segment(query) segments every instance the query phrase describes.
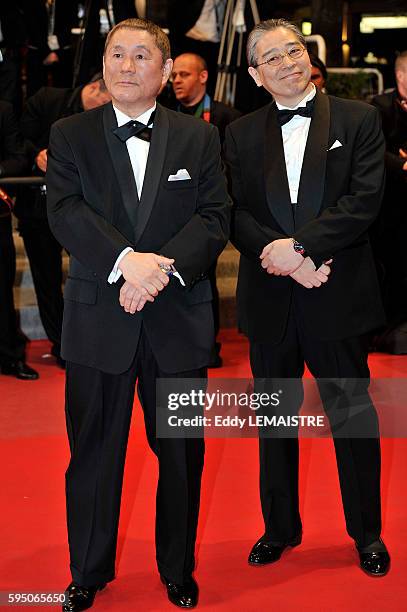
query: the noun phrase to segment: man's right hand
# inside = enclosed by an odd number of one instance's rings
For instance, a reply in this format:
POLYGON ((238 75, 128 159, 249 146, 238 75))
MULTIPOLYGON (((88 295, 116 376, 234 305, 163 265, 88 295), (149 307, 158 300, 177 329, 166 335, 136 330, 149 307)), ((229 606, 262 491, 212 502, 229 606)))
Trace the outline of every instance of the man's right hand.
POLYGON ((35 159, 36 164, 41 171, 46 172, 47 166, 47 149, 42 149, 38 154, 35 159))
POLYGON ((290 275, 294 280, 306 288, 320 287, 324 283, 328 282, 328 277, 331 271, 330 266, 332 259, 331 259, 320 266, 320 268, 316 269, 311 257, 305 257, 303 264, 290 275))
POLYGON ((129 252, 123 257, 118 266, 122 273, 125 280, 138 289, 145 289, 150 296, 155 296, 169 283, 169 277, 159 268, 159 264, 163 264, 170 265, 174 263, 174 259, 171 259, 152 253, 129 252))

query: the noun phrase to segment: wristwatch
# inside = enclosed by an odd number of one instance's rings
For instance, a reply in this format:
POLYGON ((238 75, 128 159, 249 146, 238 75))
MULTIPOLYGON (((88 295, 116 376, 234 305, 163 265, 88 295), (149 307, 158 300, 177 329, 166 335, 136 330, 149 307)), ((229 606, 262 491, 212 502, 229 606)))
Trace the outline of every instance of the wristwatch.
POLYGON ((159 264, 158 264, 161 271, 165 273, 167 276, 172 277, 172 276, 178 279, 182 286, 185 286, 185 283, 183 279, 180 274, 173 265, 169 265, 161 263, 159 264))
POLYGON ((305 247, 296 240, 293 238, 292 237, 294 251, 300 254, 305 258, 308 256, 307 251, 306 253, 305 247))

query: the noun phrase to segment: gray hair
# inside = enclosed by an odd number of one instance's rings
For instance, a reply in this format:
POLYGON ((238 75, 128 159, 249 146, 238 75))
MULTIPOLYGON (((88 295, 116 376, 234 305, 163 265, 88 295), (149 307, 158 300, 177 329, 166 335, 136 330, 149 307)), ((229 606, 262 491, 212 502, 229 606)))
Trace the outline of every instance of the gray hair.
POLYGON ((279 28, 285 29, 295 34, 301 44, 306 48, 306 40, 302 33, 296 25, 282 18, 277 19, 270 19, 262 21, 255 25, 255 26, 248 36, 246 52, 247 54, 247 59, 249 66, 255 67, 257 63, 256 52, 256 47, 259 40, 266 32, 273 31, 279 28))

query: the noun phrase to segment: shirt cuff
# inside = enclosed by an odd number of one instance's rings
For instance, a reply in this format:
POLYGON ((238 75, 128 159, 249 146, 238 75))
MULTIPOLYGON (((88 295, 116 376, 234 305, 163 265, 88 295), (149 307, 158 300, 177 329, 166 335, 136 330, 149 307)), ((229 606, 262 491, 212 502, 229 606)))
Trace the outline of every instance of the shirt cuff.
POLYGON ((130 247, 126 247, 120 254, 116 260, 116 261, 113 268, 108 277, 108 283, 112 284, 117 282, 120 278, 122 276, 122 272, 121 271, 118 267, 121 261, 124 257, 124 256, 130 252, 134 252, 134 249, 130 247))
POLYGON ((185 287, 186 285, 186 284, 180 273, 174 268, 172 274, 172 276, 178 279, 181 285, 185 287))

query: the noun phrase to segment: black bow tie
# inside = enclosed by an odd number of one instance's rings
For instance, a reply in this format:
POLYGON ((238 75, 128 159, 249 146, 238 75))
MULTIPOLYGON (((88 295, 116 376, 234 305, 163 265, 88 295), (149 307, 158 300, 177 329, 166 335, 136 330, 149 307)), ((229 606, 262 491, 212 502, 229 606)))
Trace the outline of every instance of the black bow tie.
POLYGON ((284 109, 278 110, 277 117, 280 126, 282 126, 290 121, 295 115, 299 115, 305 117, 312 117, 314 106, 315 96, 312 100, 308 101, 305 107, 300 107, 296 109, 284 109))
POLYGON ((131 120, 125 124, 121 126, 114 129, 113 132, 122 142, 126 142, 130 138, 134 136, 148 142, 151 142, 152 127, 149 126, 154 122, 155 111, 153 111, 148 122, 148 126, 136 120, 131 120))

